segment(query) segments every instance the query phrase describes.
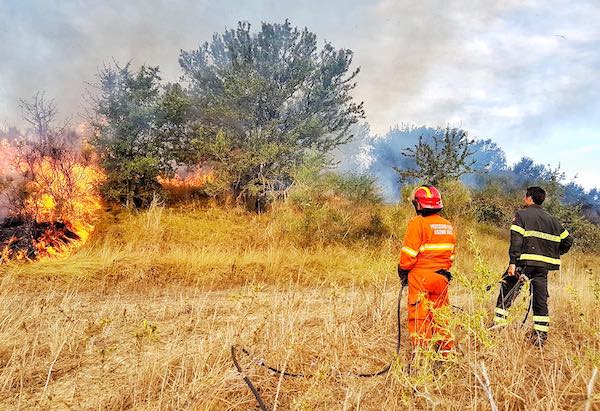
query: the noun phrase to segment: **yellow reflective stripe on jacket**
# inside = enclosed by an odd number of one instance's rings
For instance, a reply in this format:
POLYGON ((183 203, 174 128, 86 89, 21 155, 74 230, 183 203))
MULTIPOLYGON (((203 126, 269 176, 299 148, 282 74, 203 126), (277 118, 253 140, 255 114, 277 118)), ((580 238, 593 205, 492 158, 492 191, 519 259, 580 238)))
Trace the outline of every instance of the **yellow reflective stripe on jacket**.
POLYGON ((403 246, 405 247, 402 247, 401 251, 408 255, 412 257, 416 257, 418 255, 418 251, 414 250, 411 248, 407 246, 403 246))
POLYGON ((439 243, 435 244, 425 244, 421 246, 419 250, 422 252, 425 251, 443 251, 447 250, 452 251, 454 250, 455 245, 451 243, 439 243))
POLYGON ((521 254, 521 255, 518 260, 528 260, 544 262, 551 264, 558 265, 562 264, 561 263, 560 259, 557 259, 541 255, 533 254, 521 254))
POLYGON ((525 231, 524 228, 521 227, 517 225, 512 224, 514 225, 511 225, 510 230, 520 233, 522 235, 524 235, 525 231))
POLYGON ((504 325, 508 324, 508 320, 506 318, 495 316, 494 319, 494 324, 497 325, 504 325))
POLYGON ((531 230, 526 230, 528 231, 524 231, 523 237, 534 237, 543 239, 555 242, 561 242, 561 237, 556 235, 549 234, 542 232, 531 230))
POLYGON ((532 230, 527 230, 517 225, 512 225, 510 228, 511 230, 519 233, 525 237, 534 237, 543 239, 555 242, 559 242, 569 236, 569 231, 565 230, 559 235, 554 235, 538 231, 532 230))
POLYGON ((533 330, 545 332, 549 332, 549 326, 545 325, 534 324, 533 328, 535 329, 533 330))
POLYGON ((533 319, 533 321, 536 322, 548 322, 550 321, 550 317, 548 316, 535 316, 534 314, 533 319))

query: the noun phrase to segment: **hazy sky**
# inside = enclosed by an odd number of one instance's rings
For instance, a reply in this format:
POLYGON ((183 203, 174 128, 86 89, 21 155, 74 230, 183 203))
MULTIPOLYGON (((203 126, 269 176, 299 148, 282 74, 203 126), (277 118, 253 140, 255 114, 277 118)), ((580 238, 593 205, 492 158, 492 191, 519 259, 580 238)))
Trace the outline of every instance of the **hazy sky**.
POLYGON ((257 26, 263 21, 282 21, 288 17, 294 25, 305 26, 336 46, 353 49, 356 63, 361 68, 355 97, 365 102, 367 120, 375 133, 383 133, 396 123, 437 126, 456 125, 468 130, 472 137, 493 139, 506 151, 510 162, 527 155, 544 164, 561 165, 571 177, 577 173, 579 183, 587 187, 600 186, 600 63, 600 2, 596 0, 503 1, 363 0, 304 1, 272 0, 249 1, 165 0, 108 0, 100 1, 0 0, 0 125, 18 124, 18 99, 42 90, 55 99, 63 114, 76 117, 82 110, 85 83, 93 82, 98 67, 112 60, 159 65, 166 80, 176 80, 180 74, 177 60, 180 49, 193 49, 217 31, 235 27, 238 20, 246 20, 257 26))

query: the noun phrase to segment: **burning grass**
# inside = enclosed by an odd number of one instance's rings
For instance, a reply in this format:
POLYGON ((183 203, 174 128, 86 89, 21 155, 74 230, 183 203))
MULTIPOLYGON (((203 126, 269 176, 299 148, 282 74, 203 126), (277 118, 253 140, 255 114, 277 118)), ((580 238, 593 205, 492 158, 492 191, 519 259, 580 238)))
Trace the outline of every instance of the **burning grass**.
POLYGON ((248 215, 238 210, 153 208, 146 213, 106 216, 88 242, 79 251, 60 259, 44 259, 33 263, 4 265, 0 290, 0 308, 4 321, 0 322, 0 408, 155 409, 253 409, 256 402, 231 364, 229 349, 236 342, 278 367, 313 375, 304 379, 280 379, 241 356, 242 364, 268 404, 279 409, 488 409, 490 400, 475 376, 485 364, 494 401, 500 409, 568 409, 600 406, 596 386, 588 398, 587 386, 594 367, 600 366, 600 320, 594 312, 600 298, 600 283, 592 270, 598 259, 575 254, 566 258, 563 271, 551 276, 552 335, 544 352, 530 346, 518 324, 523 311, 515 312, 512 326, 492 334, 483 328, 490 315, 497 288, 485 292, 485 284, 503 268, 506 245, 493 230, 474 227, 472 238, 478 251, 461 239, 456 281, 451 291, 453 303, 463 308, 454 321, 462 352, 434 373, 426 356, 411 374, 405 373, 406 349, 389 375, 370 379, 353 378, 348 372, 377 370, 393 357, 395 333, 395 302, 398 286, 394 268, 397 246, 393 237, 378 244, 356 242, 321 244, 303 248, 283 235, 272 215, 248 215))
POLYGON ((13 260, 31 260, 43 257, 57 256, 82 245, 90 235, 102 206, 98 191, 98 187, 104 177, 103 173, 91 158, 87 158, 82 153, 68 149, 63 149, 49 153, 45 148, 29 142, 21 142, 19 146, 0 145, 1 157, 10 156, 11 161, 0 164, 0 172, 8 177, 6 185, 0 192, 7 204, 0 204, 5 209, 9 209, 8 218, 0 224, 0 264, 13 260))

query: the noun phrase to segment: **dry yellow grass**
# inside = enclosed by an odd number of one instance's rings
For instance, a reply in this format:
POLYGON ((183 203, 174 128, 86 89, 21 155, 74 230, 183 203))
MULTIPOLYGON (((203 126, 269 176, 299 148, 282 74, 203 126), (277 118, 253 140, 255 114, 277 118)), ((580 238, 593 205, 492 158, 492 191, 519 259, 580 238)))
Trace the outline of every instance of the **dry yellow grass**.
POLYGON ((494 229, 473 226, 471 237, 479 253, 468 244, 466 232, 461 238, 456 280, 451 288, 452 302, 465 310, 451 315, 461 351, 433 372, 430 355, 422 355, 410 374, 403 369, 409 357, 407 344, 389 375, 368 379, 353 377, 352 372, 375 371, 392 359, 395 340, 395 306, 398 284, 394 269, 398 244, 394 237, 380 239, 379 244, 358 242, 301 247, 281 236, 272 215, 252 216, 236 210, 178 210, 155 207, 147 213, 107 217, 85 248, 65 258, 2 267, 0 290, 0 409, 165 409, 236 410, 255 409, 256 401, 232 366, 229 349, 239 343, 277 367, 312 375, 305 379, 279 379, 241 355, 241 363, 270 406, 281 410, 490 409, 492 403, 500 409, 597 409, 600 405, 597 386, 587 388, 594 368, 600 366, 600 321, 595 311, 600 299, 600 272, 594 270, 599 258, 573 254, 565 258, 563 271, 551 275, 551 308, 552 324, 550 341, 543 351, 530 346, 519 324, 526 300, 519 300, 510 326, 493 334, 485 330, 498 288, 484 289, 503 269, 507 245, 494 229), (482 386, 482 363, 487 373, 492 400, 482 386))

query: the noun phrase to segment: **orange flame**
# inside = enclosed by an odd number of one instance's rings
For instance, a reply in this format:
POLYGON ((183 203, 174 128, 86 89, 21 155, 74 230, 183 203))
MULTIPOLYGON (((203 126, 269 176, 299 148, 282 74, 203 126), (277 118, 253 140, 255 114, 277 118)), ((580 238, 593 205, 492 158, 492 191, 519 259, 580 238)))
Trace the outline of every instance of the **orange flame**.
POLYGON ((166 192, 175 196, 185 196, 204 188, 209 184, 215 181, 213 170, 205 166, 197 166, 191 169, 181 169, 177 171, 174 177, 168 178, 159 177, 158 181, 166 192))
POLYGON ((73 247, 84 243, 93 229, 95 219, 102 206, 97 187, 105 178, 104 173, 95 165, 84 165, 77 163, 68 165, 66 169, 57 172, 56 168, 49 159, 44 159, 38 164, 34 164, 36 179, 28 183, 25 188, 29 195, 25 202, 26 212, 34 217, 37 223, 45 223, 62 222, 65 226, 64 230, 49 228, 34 244, 40 255, 54 255, 73 247), (65 243, 66 230, 72 231, 77 237, 65 243))
MULTIPOLYGON (((26 162, 16 156, 12 156, 13 162, 10 166, 24 176, 22 190, 25 194, 20 215, 28 221, 35 222, 37 230, 44 230, 33 237, 31 245, 35 255, 39 257, 58 255, 81 245, 86 241, 92 231, 99 211, 102 207, 98 186, 105 178, 103 171, 91 161, 84 161, 75 155, 58 159, 45 156, 26 162)), ((19 238, 12 238, 0 245, 0 261, 28 259, 27 252, 15 246, 19 238)), ((0 147, 3 161, 6 157, 5 154, 11 150, 9 145, 5 143, 0 147)), ((8 167, 8 160, 0 164, 0 172, 4 172, 8 167)))

